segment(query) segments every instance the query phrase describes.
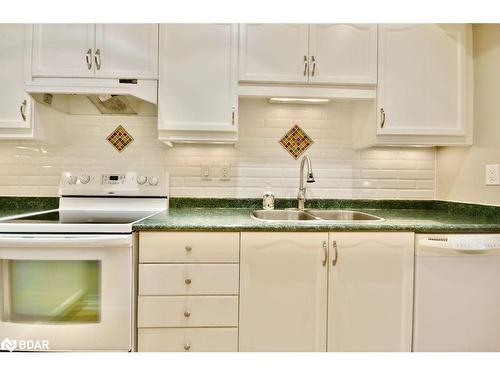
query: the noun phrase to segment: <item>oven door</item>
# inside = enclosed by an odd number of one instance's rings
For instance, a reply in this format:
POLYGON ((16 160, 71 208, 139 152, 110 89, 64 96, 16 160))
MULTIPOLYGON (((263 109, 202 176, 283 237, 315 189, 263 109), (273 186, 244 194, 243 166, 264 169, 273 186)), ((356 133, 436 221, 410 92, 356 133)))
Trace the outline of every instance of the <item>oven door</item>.
POLYGON ((0 235, 0 350, 42 350, 106 350, 127 351, 132 349, 133 267, 133 235, 25 235, 0 235))

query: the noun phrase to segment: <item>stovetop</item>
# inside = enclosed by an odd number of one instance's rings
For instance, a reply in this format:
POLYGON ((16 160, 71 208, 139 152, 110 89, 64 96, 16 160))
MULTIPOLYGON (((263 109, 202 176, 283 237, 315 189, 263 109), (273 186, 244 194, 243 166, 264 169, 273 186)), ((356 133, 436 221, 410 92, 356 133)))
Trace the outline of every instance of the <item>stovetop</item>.
POLYGON ((155 211, 102 211, 80 210, 57 210, 53 211, 38 213, 3 221, 3 223, 18 223, 41 224, 130 224, 150 216, 156 213, 155 211))

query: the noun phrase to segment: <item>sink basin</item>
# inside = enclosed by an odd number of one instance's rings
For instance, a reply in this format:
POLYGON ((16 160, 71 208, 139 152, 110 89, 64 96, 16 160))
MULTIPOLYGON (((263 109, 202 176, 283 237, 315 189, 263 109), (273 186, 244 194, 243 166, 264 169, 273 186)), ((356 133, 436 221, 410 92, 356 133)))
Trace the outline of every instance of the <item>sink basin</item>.
POLYGON ((333 221, 383 221, 384 219, 380 217, 362 212, 357 211, 345 210, 306 210, 306 212, 316 217, 324 220, 333 221))
POLYGON ((318 220, 316 217, 304 211, 296 210, 254 210, 251 215, 254 219, 266 221, 299 221, 318 220))
POLYGON ((254 210, 251 215, 252 218, 258 220, 275 222, 284 221, 288 222, 293 221, 316 221, 320 222, 331 221, 353 222, 358 221, 383 221, 384 219, 380 217, 359 211, 343 210, 307 210, 303 211, 295 209, 287 209, 283 210, 254 210))

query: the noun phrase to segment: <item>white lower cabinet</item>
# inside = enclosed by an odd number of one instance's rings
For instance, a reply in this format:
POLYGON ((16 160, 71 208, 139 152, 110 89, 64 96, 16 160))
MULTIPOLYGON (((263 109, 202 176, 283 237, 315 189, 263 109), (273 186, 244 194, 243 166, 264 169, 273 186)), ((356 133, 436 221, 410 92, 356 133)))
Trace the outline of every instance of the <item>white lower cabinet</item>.
POLYGON ((412 335, 414 232, 260 232, 230 233, 140 232, 139 243, 138 351, 145 351, 361 351, 410 351, 412 335))
POLYGON ((267 232, 263 233, 241 233, 240 304, 240 330, 239 347, 241 351, 326 351, 327 283, 327 266, 326 261, 327 253, 328 233, 292 233, 267 232))
POLYGON ((413 233, 398 233, 348 232, 342 233, 241 233, 240 321, 239 347, 241 351, 411 351, 413 280, 413 233))
POLYGON ((139 352, 156 351, 176 351, 229 352, 238 350, 239 254, 239 233, 141 232, 139 238, 139 281, 138 312, 137 316, 138 336, 137 348, 139 352))
POLYGON ((353 233, 330 233, 329 291, 328 298, 328 351, 411 351, 412 323, 414 234, 401 232, 384 233, 362 232, 353 233))

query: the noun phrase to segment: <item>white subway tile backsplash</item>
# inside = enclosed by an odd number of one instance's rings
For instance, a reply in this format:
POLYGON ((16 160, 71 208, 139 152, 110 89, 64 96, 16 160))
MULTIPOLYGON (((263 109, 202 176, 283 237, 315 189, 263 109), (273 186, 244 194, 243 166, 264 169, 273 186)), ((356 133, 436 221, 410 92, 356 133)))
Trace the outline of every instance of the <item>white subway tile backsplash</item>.
POLYGON ((352 151, 351 105, 347 102, 336 102, 316 106, 269 104, 264 100, 246 99, 240 101, 239 118, 239 139, 237 147, 208 145, 177 145, 170 149, 158 140, 156 117, 98 116, 75 115, 68 117, 66 127, 59 129, 61 141, 51 143, 3 141, 0 148, 0 195, 31 195, 54 196, 58 195, 58 182, 60 174, 67 169, 81 169, 91 167, 128 168, 152 166, 165 168, 171 175, 171 196, 218 197, 260 197, 269 184, 277 197, 296 198, 298 185, 300 160, 294 160, 278 142, 281 137, 295 124, 300 125, 315 142, 306 152, 312 160, 317 183, 307 185, 309 198, 379 198, 434 199, 435 169, 435 149, 387 148, 352 151), (135 139, 121 154, 108 144, 105 137, 121 123, 135 139), (223 181, 218 176, 221 165, 230 165, 230 180, 223 181), (213 174, 208 180, 201 179, 201 164, 211 165, 213 174))

